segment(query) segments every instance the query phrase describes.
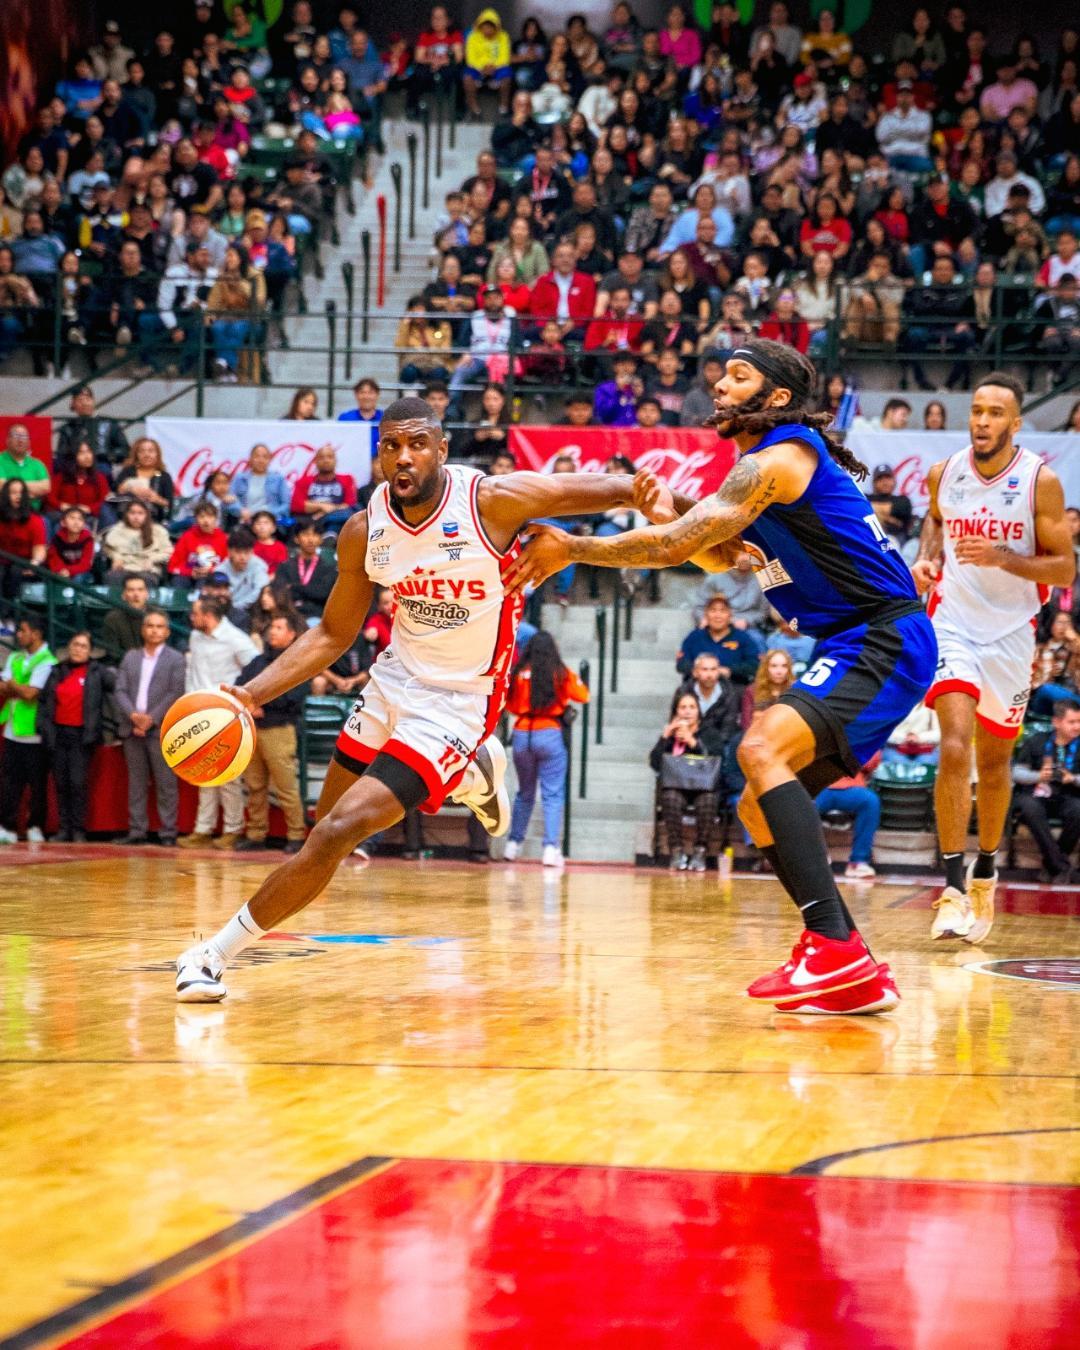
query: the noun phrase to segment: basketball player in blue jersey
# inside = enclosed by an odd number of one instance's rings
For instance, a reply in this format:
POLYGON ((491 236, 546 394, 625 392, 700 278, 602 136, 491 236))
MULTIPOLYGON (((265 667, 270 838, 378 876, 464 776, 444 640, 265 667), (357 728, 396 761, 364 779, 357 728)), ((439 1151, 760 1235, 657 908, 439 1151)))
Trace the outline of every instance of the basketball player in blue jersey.
POLYGON ((723 571, 748 552, 771 604, 800 630, 819 639, 812 666, 778 703, 757 715, 743 738, 737 757, 748 782, 739 806, 740 818, 802 913, 805 929, 786 964, 750 984, 748 996, 787 1011, 842 1014, 888 1011, 900 999, 888 967, 872 958, 837 889, 814 797, 837 778, 856 772, 883 746, 894 727, 920 702, 934 675, 938 647, 907 567, 852 477, 865 477, 865 467, 827 435, 828 415, 809 412, 816 377, 812 362, 784 344, 754 338, 733 352, 718 383, 713 426, 736 443, 740 457, 716 494, 698 504, 672 495, 657 483, 645 507, 653 526, 609 538, 577 538, 543 525, 510 571, 510 584, 536 583, 575 560, 610 567, 666 567, 692 560, 707 570, 723 571))

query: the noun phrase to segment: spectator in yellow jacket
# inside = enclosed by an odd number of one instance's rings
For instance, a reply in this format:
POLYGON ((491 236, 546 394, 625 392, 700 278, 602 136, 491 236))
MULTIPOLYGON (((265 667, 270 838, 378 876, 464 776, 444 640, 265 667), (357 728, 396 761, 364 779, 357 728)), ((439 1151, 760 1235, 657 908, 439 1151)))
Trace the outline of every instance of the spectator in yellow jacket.
POLYGON ((470 117, 476 119, 480 114, 477 92, 480 87, 489 87, 498 90, 501 113, 508 113, 511 90, 510 40, 497 11, 490 7, 481 11, 474 25, 467 35, 465 46, 465 70, 463 78, 463 87, 470 117))

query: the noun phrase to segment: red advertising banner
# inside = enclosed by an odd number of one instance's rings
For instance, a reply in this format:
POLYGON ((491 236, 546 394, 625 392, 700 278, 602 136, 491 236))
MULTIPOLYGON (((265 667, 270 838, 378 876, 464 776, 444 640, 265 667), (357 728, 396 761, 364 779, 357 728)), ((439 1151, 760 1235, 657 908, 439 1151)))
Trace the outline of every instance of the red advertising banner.
POLYGON ((47 416, 30 416, 0 415, 0 449, 5 448, 10 427, 17 425, 25 427, 30 437, 32 457, 41 461, 51 470, 53 460, 52 439, 52 418, 47 416))
POLYGON ((712 430, 693 428, 664 428, 548 427, 527 425, 510 428, 509 447, 521 468, 548 473, 556 457, 569 454, 580 471, 601 471, 609 460, 617 454, 625 455, 640 469, 651 469, 673 489, 698 500, 716 490, 736 460, 735 443, 719 438, 712 430))

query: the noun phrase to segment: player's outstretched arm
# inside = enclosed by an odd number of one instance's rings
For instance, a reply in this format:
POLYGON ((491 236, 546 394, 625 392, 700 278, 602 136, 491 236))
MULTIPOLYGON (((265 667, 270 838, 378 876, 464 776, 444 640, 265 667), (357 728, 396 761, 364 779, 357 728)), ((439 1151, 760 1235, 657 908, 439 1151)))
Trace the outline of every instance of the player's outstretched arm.
POLYGON ((671 523, 627 532, 610 538, 573 538, 549 526, 541 527, 511 568, 506 582, 514 589, 537 584, 572 561, 608 567, 672 567, 692 559, 703 564, 712 549, 737 536, 772 503, 794 501, 803 492, 817 462, 801 446, 784 443, 738 461, 717 492, 671 523))
POLYGON ((929 507, 920 532, 917 559, 910 569, 919 595, 923 594, 933 585, 940 573, 943 554, 943 526, 937 499, 938 488, 945 461, 941 461, 930 468, 927 475, 927 487, 929 498, 929 507))
POLYGON ((246 686, 222 686, 249 707, 259 706, 311 679, 332 664, 352 645, 371 606, 374 586, 365 570, 367 535, 366 512, 350 517, 339 536, 337 552, 338 577, 327 601, 320 622, 299 637, 259 675, 246 686))
POLYGON ((484 528, 499 548, 505 548, 529 522, 546 517, 568 517, 600 514, 608 510, 633 506, 633 477, 621 474, 586 473, 544 474, 528 470, 501 476, 484 478, 479 484, 478 503, 484 528))

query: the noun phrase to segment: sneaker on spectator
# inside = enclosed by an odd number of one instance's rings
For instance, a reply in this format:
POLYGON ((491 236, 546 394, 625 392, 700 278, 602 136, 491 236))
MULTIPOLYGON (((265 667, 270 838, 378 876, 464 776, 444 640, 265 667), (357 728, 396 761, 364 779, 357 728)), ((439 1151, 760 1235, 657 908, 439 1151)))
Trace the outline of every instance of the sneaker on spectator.
POLYGON ((670 871, 683 871, 687 870, 689 864, 689 860, 686 853, 679 851, 671 855, 669 866, 670 871))
POLYGON ((548 845, 543 848, 542 859, 542 865, 545 867, 560 867, 564 865, 564 859, 558 847, 554 845, 548 845))
POLYGON ((68 339, 71 344, 81 346, 86 345, 87 340, 84 330, 78 326, 72 326, 68 332, 68 339))
POLYGON ((46 841, 43 831, 37 827, 31 827, 27 832, 27 843, 45 843, 46 841))
POLYGON ((876 869, 868 862, 848 862, 845 871, 845 878, 851 880, 870 880, 876 877, 876 869))
POLYGON ((222 379, 227 376, 229 369, 227 362, 221 357, 214 359, 213 366, 213 373, 215 378, 222 379))
POLYGON ((13 844, 18 842, 18 837, 16 833, 0 827, 0 845, 7 844, 13 844))
POLYGON ((132 329, 126 325, 121 325, 117 330, 115 338, 116 344, 119 347, 129 346, 133 339, 132 329))
POLYGON ((520 844, 515 841, 511 840, 506 843, 503 855, 503 860, 510 862, 514 861, 518 858, 520 850, 520 844))
POLYGON ((706 851, 703 846, 696 846, 690 859, 687 866, 687 871, 698 873, 703 873, 707 870, 706 851))
POLYGON ((179 847, 186 848, 208 847, 212 841, 211 835, 195 832, 179 837, 177 841, 179 847))

